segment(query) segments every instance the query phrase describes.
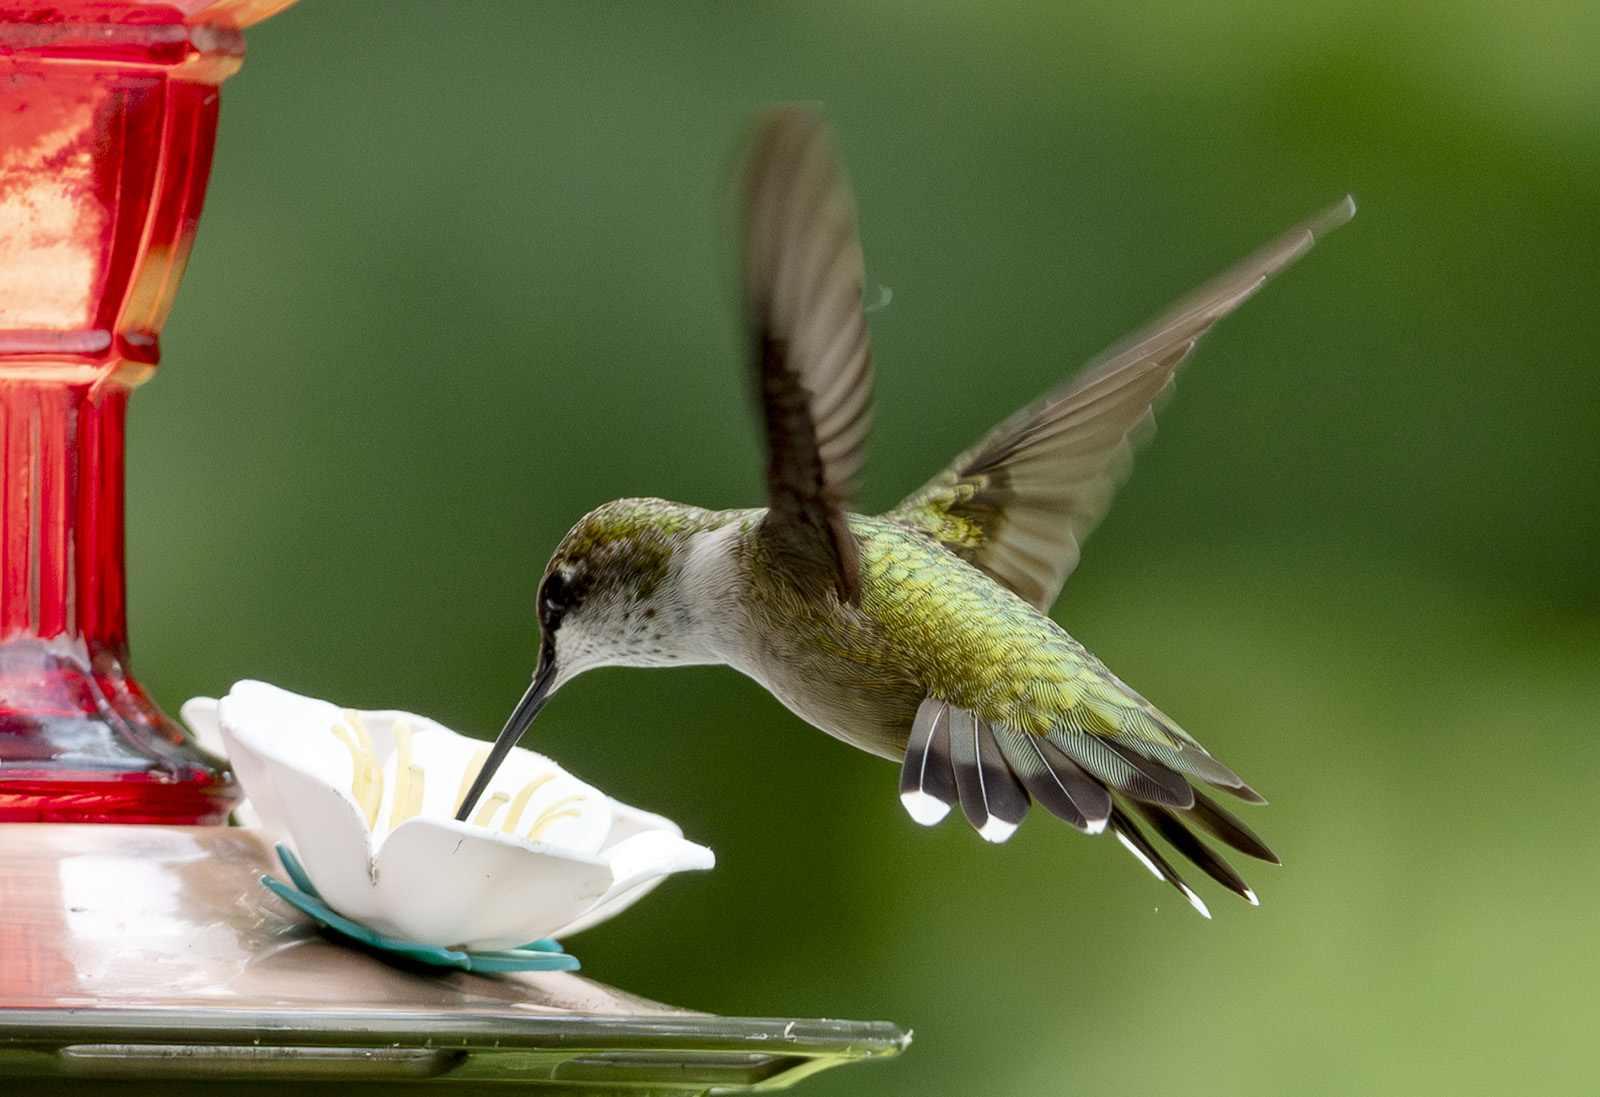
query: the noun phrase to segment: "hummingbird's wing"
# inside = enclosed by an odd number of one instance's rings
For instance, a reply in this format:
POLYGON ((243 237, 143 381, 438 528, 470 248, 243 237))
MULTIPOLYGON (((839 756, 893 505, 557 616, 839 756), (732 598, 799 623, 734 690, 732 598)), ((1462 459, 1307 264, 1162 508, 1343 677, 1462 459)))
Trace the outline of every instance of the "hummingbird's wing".
POLYGON ((1153 423, 1152 404, 1170 387, 1175 371, 1204 333, 1275 274, 1307 251, 1315 240, 1351 218, 1356 207, 1349 197, 1288 231, 1175 304, 1144 329, 1107 350, 1074 378, 1002 423, 886 516, 929 531, 953 553, 990 575, 1042 611, 1048 611, 1079 558, 1081 544, 1101 518, 1130 467, 1133 446, 1153 423))
POLYGON ((872 373, 867 329, 862 311, 863 260, 857 234, 854 203, 826 125, 808 106, 792 105, 772 111, 758 125, 747 157, 743 190, 743 293, 768 447, 766 530, 785 541, 790 559, 819 563, 835 577, 843 600, 859 601, 859 551, 844 517, 856 495, 855 477, 863 461, 871 420, 872 373))

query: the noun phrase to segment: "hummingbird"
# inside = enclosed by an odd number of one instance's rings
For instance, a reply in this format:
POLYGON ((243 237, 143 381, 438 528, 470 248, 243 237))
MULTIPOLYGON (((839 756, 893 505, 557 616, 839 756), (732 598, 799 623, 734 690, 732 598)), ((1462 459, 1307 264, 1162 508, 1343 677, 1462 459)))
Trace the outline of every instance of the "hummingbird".
POLYGON ((1252 858, 1279 863, 1262 839, 1203 789, 1262 805, 1262 797, 1047 615, 1152 421, 1152 409, 1202 334, 1356 209, 1348 197, 1270 242, 1092 361, 1077 375, 996 427, 895 508, 874 517, 852 511, 872 418, 872 373, 855 205, 828 123, 808 104, 770 110, 753 128, 742 178, 742 289, 749 353, 766 444, 765 508, 714 510, 652 498, 617 499, 585 515, 558 544, 543 573, 536 600, 541 642, 536 671, 459 808, 465 820, 501 761, 562 684, 594 667, 726 664, 755 680, 800 718, 848 744, 901 763, 900 798, 913 821, 932 826, 956 807, 987 841, 1004 842, 1036 803, 1085 835, 1111 831, 1142 864, 1210 918, 1207 907, 1145 831, 1146 827, 1224 887, 1257 905, 1257 894, 1201 836, 1252 858))

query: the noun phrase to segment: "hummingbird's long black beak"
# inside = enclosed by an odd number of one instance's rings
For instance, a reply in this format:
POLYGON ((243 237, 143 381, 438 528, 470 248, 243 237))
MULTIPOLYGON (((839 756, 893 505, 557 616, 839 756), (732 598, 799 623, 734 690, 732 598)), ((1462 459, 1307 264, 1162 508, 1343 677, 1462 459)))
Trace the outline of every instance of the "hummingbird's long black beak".
POLYGON ((551 686, 555 678, 555 661, 553 657, 542 663, 530 685, 494 742, 489 754, 462 802, 456 815, 457 821, 465 821, 509 752, 519 741, 547 702, 551 686))

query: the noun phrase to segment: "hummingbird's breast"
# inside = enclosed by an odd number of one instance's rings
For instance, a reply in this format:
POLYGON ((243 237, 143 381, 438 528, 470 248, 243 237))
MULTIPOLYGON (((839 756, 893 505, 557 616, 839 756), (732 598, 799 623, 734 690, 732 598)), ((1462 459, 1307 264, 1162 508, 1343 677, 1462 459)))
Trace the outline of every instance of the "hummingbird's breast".
POLYGON ((763 536, 764 509, 737 513, 727 524, 693 537, 676 579, 699 641, 725 663, 754 679, 797 715, 831 735, 869 752, 896 759, 902 755, 911 719, 922 699, 920 681, 875 621, 856 608, 841 605, 833 586, 798 573, 782 545, 763 536))

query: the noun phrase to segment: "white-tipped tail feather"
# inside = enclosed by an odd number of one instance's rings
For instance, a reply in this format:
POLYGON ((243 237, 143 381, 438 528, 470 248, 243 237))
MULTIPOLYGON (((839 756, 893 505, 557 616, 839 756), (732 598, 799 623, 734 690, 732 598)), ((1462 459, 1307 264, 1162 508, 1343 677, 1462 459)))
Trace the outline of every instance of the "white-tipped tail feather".
POLYGON ((943 820, 950 811, 950 805, 920 790, 916 789, 908 792, 902 792, 900 798, 907 812, 916 823, 925 826, 932 826, 943 820))
POLYGON ((1002 843, 1009 839, 1017 829, 1017 824, 1005 821, 995 816, 990 816, 978 830, 981 837, 986 841, 997 844, 1002 843))
POLYGON ((1206 905, 1197 894, 1192 891, 1187 885, 1182 885, 1180 889, 1193 907, 1204 917, 1210 920, 1212 917, 1206 905))
POLYGON ((1164 878, 1162 873, 1153 860, 1137 847, 1127 835, 1120 831, 1116 831, 1115 836, 1122 845, 1153 875, 1159 880, 1164 878))

